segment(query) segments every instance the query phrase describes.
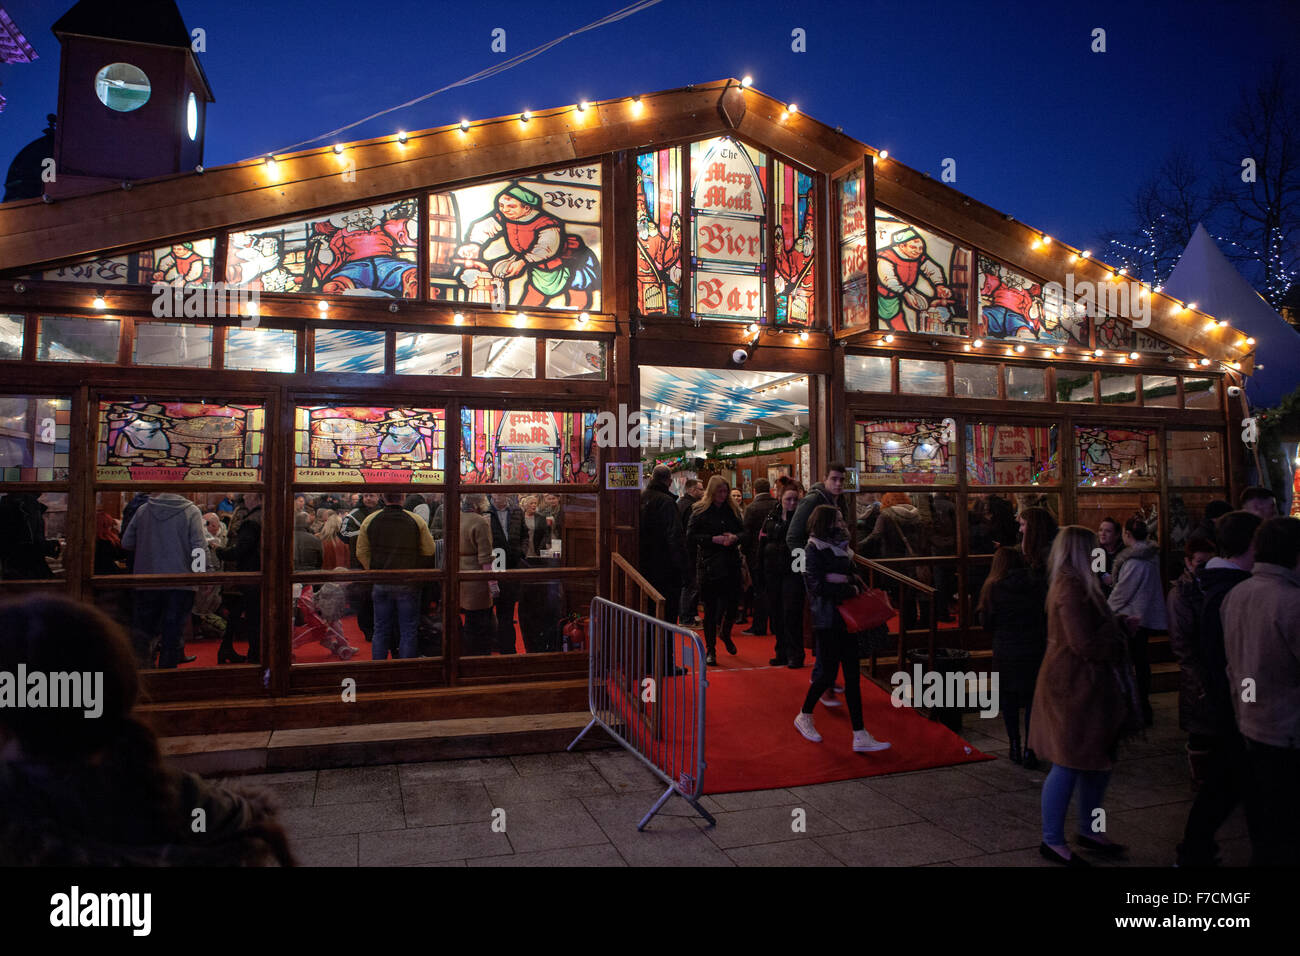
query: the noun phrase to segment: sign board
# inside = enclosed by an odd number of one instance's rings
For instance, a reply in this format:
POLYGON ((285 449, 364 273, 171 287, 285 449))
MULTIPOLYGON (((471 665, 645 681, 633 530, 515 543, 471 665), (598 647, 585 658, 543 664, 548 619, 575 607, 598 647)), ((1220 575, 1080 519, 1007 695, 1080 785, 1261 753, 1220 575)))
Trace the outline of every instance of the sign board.
POLYGON ((606 490, 630 490, 639 492, 642 488, 642 462, 626 463, 618 463, 608 462, 606 466, 606 490))

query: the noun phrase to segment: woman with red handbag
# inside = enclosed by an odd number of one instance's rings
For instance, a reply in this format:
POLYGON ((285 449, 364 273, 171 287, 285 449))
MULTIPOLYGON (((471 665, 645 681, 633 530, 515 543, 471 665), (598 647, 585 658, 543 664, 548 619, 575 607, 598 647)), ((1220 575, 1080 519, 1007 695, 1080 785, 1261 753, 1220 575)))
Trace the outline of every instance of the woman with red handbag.
POLYGON ((819 742, 823 739, 814 726, 812 712, 821 695, 833 686, 836 673, 843 666, 845 697, 853 730, 853 749, 858 752, 872 752, 890 748, 889 743, 876 740, 864 727, 860 685, 861 673, 857 635, 849 633, 839 612, 838 604, 858 595, 860 587, 853 579, 852 552, 848 545, 849 531, 842 515, 834 506, 822 505, 814 510, 809 522, 809 537, 806 550, 805 582, 809 596, 813 630, 819 657, 820 673, 807 692, 801 712, 794 721, 797 730, 810 741, 819 742))

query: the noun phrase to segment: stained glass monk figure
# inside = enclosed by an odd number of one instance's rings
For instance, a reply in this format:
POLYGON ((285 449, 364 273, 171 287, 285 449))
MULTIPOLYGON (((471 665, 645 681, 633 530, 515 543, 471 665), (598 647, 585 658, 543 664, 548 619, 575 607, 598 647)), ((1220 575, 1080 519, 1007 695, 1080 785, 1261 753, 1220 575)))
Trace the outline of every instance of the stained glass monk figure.
POLYGON ((925 239, 909 226, 891 235, 891 244, 877 253, 877 309, 879 317, 896 331, 926 331, 910 327, 903 307, 904 303, 918 313, 924 312, 934 303, 953 298, 942 266, 928 255, 925 239), (922 276, 932 285, 934 295, 929 295, 917 285, 922 276))
POLYGON ((639 220, 637 274, 641 313, 646 314, 661 312, 676 313, 681 275, 682 226, 680 214, 674 212, 670 218, 669 233, 666 237, 652 220, 646 217, 639 220))
POLYGON ((813 215, 811 205, 806 215, 803 229, 790 248, 786 247, 782 226, 777 226, 774 231, 776 255, 775 270, 782 284, 777 296, 788 296, 787 320, 797 322, 806 322, 810 317, 810 309, 815 283, 815 269, 813 259, 813 215))
POLYGON ((108 421, 124 421, 118 432, 113 447, 113 454, 116 460, 145 459, 161 459, 169 456, 171 449, 171 443, 165 429, 173 424, 173 419, 166 415, 166 410, 161 404, 151 403, 139 410, 127 406, 113 405, 108 414, 108 421))
POLYGON ((458 259, 483 261, 492 275, 508 281, 525 273, 528 281, 526 294, 518 304, 527 307, 543 306, 563 294, 566 306, 582 309, 590 304, 592 292, 599 288, 599 265, 580 237, 568 233, 562 221, 541 210, 542 198, 516 182, 496 196, 496 211, 471 224, 466 242, 457 252, 458 259))
POLYGON ((418 269, 415 262, 400 257, 401 251, 416 248, 416 210, 412 203, 400 203, 385 210, 383 220, 377 220, 369 207, 343 214, 341 227, 327 220, 315 223, 311 251, 315 261, 314 274, 322 292, 341 294, 360 289, 405 298, 416 298, 418 269))
POLYGON ((182 285, 197 284, 202 281, 205 269, 204 257, 194 250, 193 242, 174 243, 167 252, 156 262, 151 282, 156 282, 182 285))
POLYGON ((1023 337, 1028 338, 1039 338, 1042 314, 1040 303, 1035 299, 1041 290, 1037 284, 1030 285, 1020 276, 1009 274, 1003 277, 995 271, 985 274, 980 294, 983 301, 987 299, 992 303, 983 306, 983 316, 989 336, 1001 338, 1023 337))
POLYGON ((422 462, 428 459, 428 452, 424 436, 418 426, 435 427, 433 419, 427 414, 407 414, 403 409, 397 409, 390 412, 384 420, 378 424, 384 435, 379 445, 379 454, 382 459, 388 461, 422 462))

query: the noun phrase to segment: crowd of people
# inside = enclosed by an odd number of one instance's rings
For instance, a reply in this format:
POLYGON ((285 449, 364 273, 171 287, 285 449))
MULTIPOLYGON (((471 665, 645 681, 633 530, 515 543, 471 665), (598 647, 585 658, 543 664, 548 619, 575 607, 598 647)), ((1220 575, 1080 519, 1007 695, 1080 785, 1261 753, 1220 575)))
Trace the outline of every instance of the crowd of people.
MULTIPOLYGON (((1211 501, 1200 524, 1186 536, 1184 572, 1167 594, 1149 516, 1105 517, 1096 530, 1076 525, 1061 528, 1049 509, 1029 502, 1014 511, 997 495, 971 520, 996 544, 990 569, 979 585, 976 615, 990 636, 1011 760, 1034 771, 1050 763, 1042 793, 1043 857, 1072 867, 1089 864, 1072 850, 1065 832, 1066 813, 1077 790, 1079 828, 1073 843, 1103 857, 1126 852, 1100 827, 1104 797, 1121 740, 1152 726, 1150 645, 1153 636, 1167 633, 1182 672, 1180 715, 1197 792, 1176 857, 1181 866, 1214 865, 1214 833, 1238 804, 1245 806, 1255 864, 1300 863, 1300 829, 1291 808, 1300 796, 1300 519, 1277 517, 1275 495, 1265 487, 1245 490, 1236 512, 1227 501, 1211 501)), ((852 560, 843 467, 837 464, 808 492, 792 478, 755 481, 755 497, 748 506, 723 477, 686 478, 680 499, 671 492, 672 472, 658 465, 641 499, 640 570, 667 601, 668 622, 702 630, 707 665, 717 665, 719 643, 734 656, 733 628, 751 608, 751 634, 776 636, 771 666, 803 667, 806 644, 816 656, 816 669, 794 725, 807 740, 821 742, 813 717, 816 705, 839 706, 832 684, 842 671, 857 752, 887 748, 863 727, 859 682, 864 635, 848 635, 838 607, 865 588, 852 560), (805 636, 805 606, 812 624, 805 636)), ((910 495, 888 494, 860 510, 858 544, 865 557, 919 557, 931 553, 935 529, 955 531, 955 509, 944 495, 930 496, 924 520, 910 495)), ((892 596, 907 628, 919 621, 919 605, 901 589, 892 596)), ((940 599, 947 584, 931 576, 940 599)))
MULTIPOLYGON (((261 496, 255 492, 208 496, 206 512, 189 496, 161 492, 136 494, 123 508, 120 519, 103 510, 96 513, 95 574, 182 574, 201 572, 261 572, 263 523, 261 496)), ((444 565, 444 516, 440 495, 367 493, 298 495, 293 499, 293 571, 442 569, 444 565)), ((314 582, 293 584, 293 648, 319 643, 335 659, 348 660, 361 651, 345 631, 344 618, 352 616, 373 660, 442 654, 441 587, 437 582, 413 584, 394 575, 391 581, 314 582)), ((173 668, 197 660, 183 648, 187 636, 220 640, 216 660, 221 664, 260 661, 261 598, 259 585, 185 585, 106 592, 107 611, 130 623, 132 640, 141 667, 173 668), (241 654, 235 643, 248 644, 241 654)), ((493 570, 496 548, 505 554, 506 570, 542 564, 559 548, 564 509, 558 495, 462 495, 459 559, 461 570, 493 570)), ((561 650, 559 609, 550 584, 523 583, 507 579, 462 583, 460 603, 466 654, 516 653, 515 617, 527 651, 561 650)))

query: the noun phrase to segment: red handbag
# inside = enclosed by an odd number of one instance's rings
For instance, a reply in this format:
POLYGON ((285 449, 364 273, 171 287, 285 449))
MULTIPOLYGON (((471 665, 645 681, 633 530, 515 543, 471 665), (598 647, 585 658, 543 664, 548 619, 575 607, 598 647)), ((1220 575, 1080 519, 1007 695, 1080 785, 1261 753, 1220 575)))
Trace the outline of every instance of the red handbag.
POLYGON ((876 628, 895 617, 897 612, 890 602, 888 594, 881 589, 865 589, 853 597, 839 604, 837 608, 849 634, 861 633, 876 628))

